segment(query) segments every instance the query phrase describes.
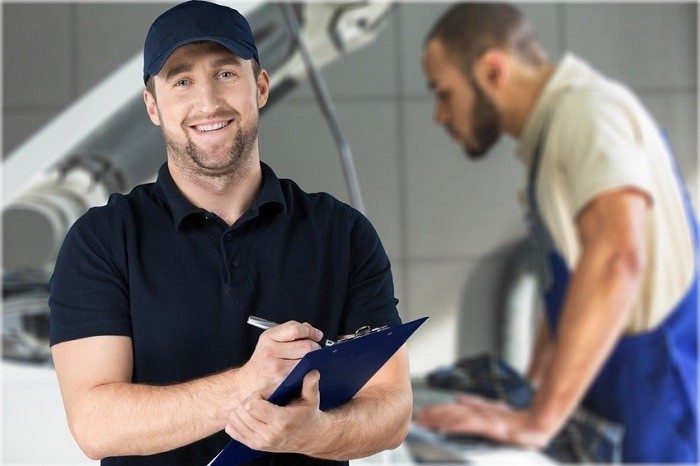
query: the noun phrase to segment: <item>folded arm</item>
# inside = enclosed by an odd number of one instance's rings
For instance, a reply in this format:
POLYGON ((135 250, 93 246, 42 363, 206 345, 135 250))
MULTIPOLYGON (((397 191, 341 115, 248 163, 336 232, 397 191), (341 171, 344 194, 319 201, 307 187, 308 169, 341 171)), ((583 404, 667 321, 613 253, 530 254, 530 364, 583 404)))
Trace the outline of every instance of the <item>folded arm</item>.
POLYGON ((182 383, 160 386, 132 383, 133 359, 131 338, 121 336, 99 336, 63 342, 52 347, 52 353, 70 429, 80 448, 92 459, 129 455, 150 455, 178 448, 223 430, 230 412, 245 398, 257 390, 266 391, 283 379, 300 357, 319 346, 314 341, 320 339, 321 332, 307 324, 291 322, 263 333, 251 360, 244 366, 182 383))

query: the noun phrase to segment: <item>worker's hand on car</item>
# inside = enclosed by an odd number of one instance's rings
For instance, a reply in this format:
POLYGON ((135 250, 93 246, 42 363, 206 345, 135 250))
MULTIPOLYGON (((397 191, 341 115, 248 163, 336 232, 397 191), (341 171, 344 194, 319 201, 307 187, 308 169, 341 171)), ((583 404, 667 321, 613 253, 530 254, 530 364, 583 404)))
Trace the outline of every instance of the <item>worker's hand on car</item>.
POLYGON ((454 403, 439 404, 426 407, 417 413, 414 418, 419 425, 445 434, 456 435, 478 435, 499 442, 519 445, 527 448, 540 449, 545 447, 553 437, 555 432, 537 422, 533 412, 529 410, 516 410, 503 402, 486 399, 479 397, 459 394, 456 398, 454 403))

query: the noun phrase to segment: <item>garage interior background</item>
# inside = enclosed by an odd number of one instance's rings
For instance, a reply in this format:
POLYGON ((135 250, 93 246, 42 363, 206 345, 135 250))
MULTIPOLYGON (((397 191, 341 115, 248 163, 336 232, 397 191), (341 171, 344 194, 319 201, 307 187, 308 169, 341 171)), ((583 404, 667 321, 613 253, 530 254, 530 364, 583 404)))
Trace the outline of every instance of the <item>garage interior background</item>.
MULTIPOLYGON (((443 130, 433 124, 433 98, 426 86, 420 65, 422 43, 428 29, 449 4, 396 3, 377 39, 358 51, 333 62, 322 70, 353 152, 368 216, 376 227, 392 262, 400 313, 405 321, 427 314, 431 317, 410 343, 412 372, 418 376, 459 356, 486 351, 501 351, 505 342, 501 331, 503 280, 514 244, 526 234, 518 196, 525 183, 524 169, 514 155, 515 142, 504 137, 484 161, 470 163, 443 130)), ((610 76, 626 83, 635 91, 668 132, 682 172, 698 206, 697 3, 576 3, 519 3, 554 61, 571 50, 610 76)), ((174 3, 6 3, 2 4, 3 39, 3 159, 53 117, 140 50, 150 21, 174 3)), ((349 199, 334 141, 308 83, 303 83, 262 116, 260 130, 261 157, 282 177, 294 178, 306 191, 326 191, 345 201, 349 199)), ((21 396, 32 396, 35 403, 60 403, 60 399, 45 401, 45 389, 34 376, 15 379, 3 376, 3 463, 67 462, 46 449, 43 457, 30 446, 35 440, 52 436, 49 430, 42 434, 40 414, 34 419, 16 405, 21 396)), ((49 425, 62 425, 62 409, 53 405, 41 408, 59 417, 49 425)), ((57 436, 56 448, 71 440, 66 436, 57 436)))

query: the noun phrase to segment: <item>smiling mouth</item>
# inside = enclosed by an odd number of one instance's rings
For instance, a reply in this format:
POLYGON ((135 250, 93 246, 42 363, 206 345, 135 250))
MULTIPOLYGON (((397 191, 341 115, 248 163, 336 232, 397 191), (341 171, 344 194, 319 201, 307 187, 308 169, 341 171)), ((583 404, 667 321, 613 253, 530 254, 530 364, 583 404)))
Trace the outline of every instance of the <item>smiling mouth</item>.
POLYGON ((203 133, 216 131, 226 127, 230 124, 232 120, 226 120, 228 121, 223 121, 215 123, 199 125, 195 125, 191 126, 195 130, 203 133))

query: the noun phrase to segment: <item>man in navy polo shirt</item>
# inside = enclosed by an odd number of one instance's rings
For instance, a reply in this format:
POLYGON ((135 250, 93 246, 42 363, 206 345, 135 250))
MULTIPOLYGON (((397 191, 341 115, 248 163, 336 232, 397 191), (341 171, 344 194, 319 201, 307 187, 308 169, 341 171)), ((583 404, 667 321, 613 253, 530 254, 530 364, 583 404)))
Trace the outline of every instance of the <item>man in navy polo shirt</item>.
POLYGON ((73 227, 65 239, 51 282, 51 340, 53 356, 71 432, 86 455, 107 465, 205 465, 233 438, 257 450, 273 452, 253 464, 335 464, 397 446, 405 437, 410 420, 411 396, 406 347, 400 349, 351 402, 326 412, 318 410, 318 372, 307 374, 301 396, 283 409, 264 400, 304 354, 319 348, 318 341, 353 333, 358 327, 399 323, 389 262, 374 228, 362 214, 326 194, 307 194, 290 180, 280 180, 259 158, 257 131, 260 110, 269 97, 269 74, 259 66, 256 47, 247 21, 235 10, 200 0, 177 5, 156 19, 147 34, 144 51, 144 98, 149 118, 163 130, 168 160, 161 168, 156 182, 136 187, 129 195, 114 194, 106 206, 90 209, 73 227), (252 314, 283 324, 263 332, 245 324, 252 314))

